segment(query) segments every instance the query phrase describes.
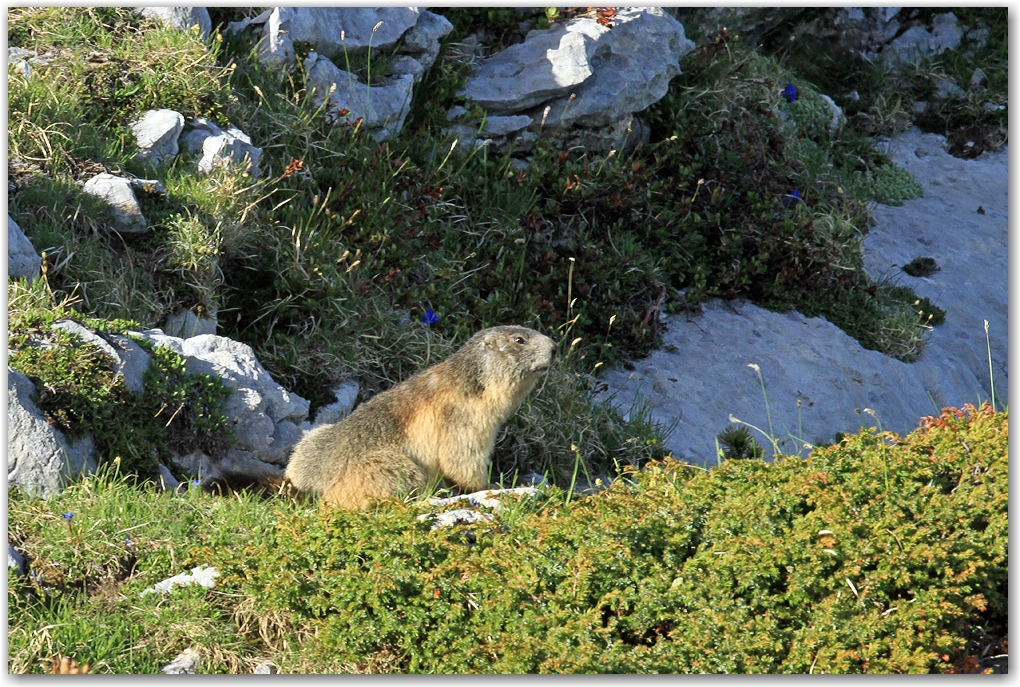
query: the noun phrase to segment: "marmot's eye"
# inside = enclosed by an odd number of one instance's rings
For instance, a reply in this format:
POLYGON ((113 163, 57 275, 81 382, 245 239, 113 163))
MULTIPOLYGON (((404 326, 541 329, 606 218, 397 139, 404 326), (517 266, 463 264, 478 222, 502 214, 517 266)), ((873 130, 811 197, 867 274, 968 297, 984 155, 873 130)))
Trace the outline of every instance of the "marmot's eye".
POLYGON ((514 338, 515 342, 521 345, 523 345, 527 343, 527 341, 524 337, 520 336, 518 336, 514 338))

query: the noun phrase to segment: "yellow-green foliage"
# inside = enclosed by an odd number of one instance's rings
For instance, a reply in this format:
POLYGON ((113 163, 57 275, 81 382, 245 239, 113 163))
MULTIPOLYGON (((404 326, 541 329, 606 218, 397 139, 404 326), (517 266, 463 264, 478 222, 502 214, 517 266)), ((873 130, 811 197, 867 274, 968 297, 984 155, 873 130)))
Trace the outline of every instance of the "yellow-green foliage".
POLYGON ((925 672, 946 670, 965 649, 967 624, 982 615, 991 622, 1005 621, 1007 608, 1007 415, 984 407, 928 420, 908 438, 864 432, 802 459, 789 457, 773 464, 752 460, 729 461, 705 474, 666 460, 603 493, 568 506, 548 502, 536 512, 507 524, 430 532, 411 509, 383 508, 367 514, 339 513, 282 517, 273 532, 241 549, 196 548, 194 561, 211 561, 223 571, 224 590, 254 598, 256 615, 286 612, 293 624, 305 626, 301 660, 320 665, 380 666, 401 672, 925 672))

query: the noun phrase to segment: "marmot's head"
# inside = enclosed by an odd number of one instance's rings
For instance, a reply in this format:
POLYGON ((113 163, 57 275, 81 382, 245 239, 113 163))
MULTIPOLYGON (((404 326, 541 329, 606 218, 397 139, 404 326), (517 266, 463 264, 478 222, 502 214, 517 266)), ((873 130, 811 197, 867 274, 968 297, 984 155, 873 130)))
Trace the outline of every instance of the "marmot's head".
POLYGON ((484 347, 498 354, 493 357, 493 369, 508 375, 526 376, 532 373, 538 373, 547 370, 552 363, 555 355, 556 345, 552 339, 532 329, 518 326, 499 326, 483 330, 472 338, 479 338, 484 347))

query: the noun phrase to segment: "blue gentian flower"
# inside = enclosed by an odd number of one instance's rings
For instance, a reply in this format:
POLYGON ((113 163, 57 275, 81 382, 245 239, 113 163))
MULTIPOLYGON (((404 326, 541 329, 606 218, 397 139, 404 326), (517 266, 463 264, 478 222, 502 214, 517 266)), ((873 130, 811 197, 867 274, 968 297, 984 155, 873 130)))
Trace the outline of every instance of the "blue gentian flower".
POLYGON ((793 203, 804 203, 797 189, 793 189, 787 196, 783 198, 782 203, 785 207, 793 203))
POLYGON ((440 321, 440 317, 436 313, 430 310, 426 310, 421 320, 426 325, 430 326, 440 321))
POLYGON ((793 102, 797 100, 798 94, 797 90, 792 83, 788 83, 781 93, 782 96, 786 98, 789 102, 793 102))
POLYGON ((73 516, 73 513, 69 512, 67 513, 63 513, 62 516, 69 524, 73 516))

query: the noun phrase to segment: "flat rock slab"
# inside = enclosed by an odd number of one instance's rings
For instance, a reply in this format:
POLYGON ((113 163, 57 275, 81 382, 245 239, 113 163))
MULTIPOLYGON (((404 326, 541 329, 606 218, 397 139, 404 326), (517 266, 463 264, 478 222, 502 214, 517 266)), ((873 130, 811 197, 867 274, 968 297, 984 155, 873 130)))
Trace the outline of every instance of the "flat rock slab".
MULTIPOLYGON (((668 317, 663 349, 634 364, 634 370, 609 370, 604 377, 614 404, 627 414, 644 405, 652 418, 673 430, 664 445, 677 456, 699 465, 716 464, 715 436, 735 418, 769 432, 780 440, 782 452, 797 453, 807 443, 833 442, 836 432, 857 432, 863 425, 905 433, 915 428, 921 416, 991 398, 983 321, 988 319, 997 399, 1006 400, 1007 344, 1007 154, 1005 150, 973 160, 956 159, 945 153, 943 139, 912 131, 888 143, 892 157, 912 172, 924 188, 925 196, 898 207, 879 206, 875 212, 876 222, 865 242, 865 266, 873 275, 895 269, 920 254, 933 257, 943 268, 931 277, 913 278, 899 271, 900 279, 947 310, 946 322, 933 330, 921 359, 909 364, 864 348, 834 325, 821 318, 808 318, 796 312, 775 313, 741 301, 708 301, 701 315, 668 317), (759 375, 749 364, 759 365, 768 399, 768 413, 759 375)), ((754 437, 772 454, 768 440, 752 429, 754 437)))
POLYGON ((989 399, 988 350, 983 321, 988 320, 996 397, 1002 404, 1008 400, 1008 199, 1007 148, 968 161, 948 155, 945 137, 913 129, 889 141, 884 147, 896 163, 911 172, 924 189, 924 196, 897 207, 879 205, 873 213, 877 224, 864 240, 864 263, 866 271, 876 279, 886 275, 947 311, 945 323, 933 329, 921 361, 947 368, 964 367, 982 381, 982 396, 989 399), (902 271, 902 266, 921 256, 934 258, 940 269, 929 277, 913 277, 902 271))

